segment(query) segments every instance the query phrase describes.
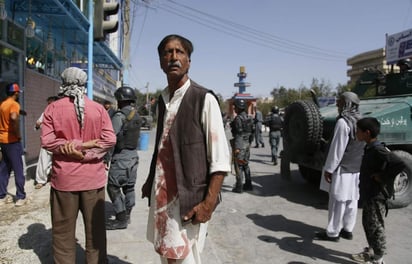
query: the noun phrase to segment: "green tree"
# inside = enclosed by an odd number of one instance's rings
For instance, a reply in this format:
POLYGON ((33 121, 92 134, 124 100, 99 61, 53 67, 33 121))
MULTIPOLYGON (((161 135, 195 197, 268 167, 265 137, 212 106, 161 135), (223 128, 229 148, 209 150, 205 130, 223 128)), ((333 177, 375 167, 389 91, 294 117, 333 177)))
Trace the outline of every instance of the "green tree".
POLYGON ((332 90, 332 86, 330 82, 328 82, 323 79, 319 80, 315 78, 313 78, 312 81, 310 88, 310 89, 314 90, 317 96, 323 96, 327 97, 328 96, 332 96, 333 94, 332 90))
POLYGON ((338 84, 336 88, 336 91, 334 95, 340 94, 346 91, 351 91, 354 85, 350 85, 346 84, 347 85, 339 84, 338 84))

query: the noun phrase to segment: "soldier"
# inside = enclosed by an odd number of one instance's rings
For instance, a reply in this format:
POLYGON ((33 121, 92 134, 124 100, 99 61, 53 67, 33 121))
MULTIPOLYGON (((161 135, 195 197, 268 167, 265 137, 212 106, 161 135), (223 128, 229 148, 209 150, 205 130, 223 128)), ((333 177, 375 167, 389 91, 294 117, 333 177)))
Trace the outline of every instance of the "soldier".
POLYGON ((251 180, 250 169, 248 164, 250 156, 250 145, 253 140, 254 130, 253 119, 247 115, 246 110, 246 101, 242 99, 238 99, 234 101, 235 111, 237 115, 231 123, 231 130, 233 138, 232 142, 232 146, 234 159, 234 164, 236 171, 236 184, 232 190, 233 192, 240 193, 244 190, 251 190, 253 189, 251 180), (242 187, 243 179, 243 173, 245 176, 245 183, 242 187))
POLYGON ((255 110, 254 125, 255 123, 255 144, 256 142, 255 148, 259 148, 259 144, 261 144, 262 148, 264 148, 264 144, 262 136, 262 130, 263 116, 261 111, 257 109, 256 105, 254 108, 255 110))
POLYGON ((137 112, 135 105, 136 96, 133 89, 129 87, 119 87, 115 93, 115 97, 118 102, 119 110, 113 115, 112 119, 113 128, 117 138, 116 144, 113 150, 109 153, 111 159, 106 157, 106 160, 111 160, 107 189, 108 194, 113 204, 114 210, 116 214, 116 219, 106 223, 106 230, 125 229, 130 221, 130 214, 132 209, 135 205, 135 186, 137 174, 138 161, 139 161, 137 149, 140 135, 141 119, 137 112))
POLYGON ((278 164, 277 159, 278 146, 279 144, 283 122, 282 118, 279 115, 279 109, 277 106, 273 106, 271 110, 271 114, 267 121, 265 123, 269 128, 270 129, 269 136, 269 141, 271 146, 271 150, 272 162, 276 165, 278 164))
POLYGON ((398 61, 396 65, 399 67, 400 71, 400 73, 404 73, 412 71, 411 70, 411 63, 410 59, 402 59, 398 61))

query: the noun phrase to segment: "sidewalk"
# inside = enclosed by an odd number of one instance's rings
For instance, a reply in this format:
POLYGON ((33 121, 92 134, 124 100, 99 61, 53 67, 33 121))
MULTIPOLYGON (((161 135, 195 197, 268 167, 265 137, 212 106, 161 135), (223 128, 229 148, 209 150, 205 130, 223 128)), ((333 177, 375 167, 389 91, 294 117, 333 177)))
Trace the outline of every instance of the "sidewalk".
MULTIPOLYGON (((21 207, 15 207, 14 204, 8 204, 0 207, 0 264, 30 263, 32 264, 41 263, 53 263, 52 259, 51 238, 51 225, 49 199, 50 185, 48 184, 40 189, 34 189, 34 179, 27 179, 25 186, 26 193, 28 201, 26 205, 21 207)), ((150 141, 148 150, 143 151, 139 151, 139 159, 138 176, 136 186, 136 205, 131 215, 131 223, 126 230, 107 231, 108 249, 109 261, 116 264, 131 263, 160 263, 159 258, 153 249, 153 245, 146 240, 146 229, 148 209, 147 200, 140 199, 141 193, 140 189, 147 176, 153 151, 154 139, 154 129, 150 133, 150 141)), ((76 237, 78 240, 77 263, 85 263, 84 258, 85 241, 84 232, 84 225, 80 214, 79 214, 76 232, 76 237)), ((106 212, 108 218, 113 214, 110 198, 106 194, 106 212)), ((8 193, 14 196, 15 192, 14 177, 11 177, 9 182, 8 193)))

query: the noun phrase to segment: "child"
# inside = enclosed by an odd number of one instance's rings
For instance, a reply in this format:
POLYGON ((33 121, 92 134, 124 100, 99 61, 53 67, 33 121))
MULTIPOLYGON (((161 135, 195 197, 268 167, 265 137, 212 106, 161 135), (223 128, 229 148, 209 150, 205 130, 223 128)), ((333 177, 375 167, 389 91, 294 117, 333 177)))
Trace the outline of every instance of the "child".
POLYGON ((362 216, 362 223, 368 244, 364 251, 358 254, 352 255, 353 260, 374 264, 380 264, 384 263, 383 256, 386 252, 386 243, 384 222, 384 218, 387 213, 387 199, 389 199, 388 190, 390 186, 384 183, 391 177, 394 177, 405 168, 403 161, 387 149, 384 144, 378 141, 377 137, 380 132, 380 122, 375 118, 371 117, 367 117, 357 121, 357 130, 356 135, 358 140, 366 143, 360 171, 360 195, 363 209, 362 216))

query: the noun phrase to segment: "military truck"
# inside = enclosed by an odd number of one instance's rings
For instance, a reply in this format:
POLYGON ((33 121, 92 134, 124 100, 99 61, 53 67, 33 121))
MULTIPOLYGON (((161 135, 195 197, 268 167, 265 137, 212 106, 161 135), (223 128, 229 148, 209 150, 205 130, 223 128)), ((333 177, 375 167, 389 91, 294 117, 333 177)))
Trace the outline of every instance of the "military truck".
MULTIPOLYGON (((406 169, 397 176, 395 183, 395 199, 389 200, 389 207, 394 208, 406 207, 412 200, 412 79, 412 72, 395 73, 392 66, 391 73, 385 74, 375 69, 365 69, 352 90, 361 98, 360 111, 363 117, 375 117, 381 122, 381 133, 378 140, 385 142, 388 148, 402 158, 407 165, 406 169)), ((290 163, 297 164, 301 175, 309 182, 319 184, 322 169, 328 150, 328 144, 332 137, 335 124, 338 114, 336 105, 330 105, 322 108, 318 107, 315 95, 311 100, 303 100, 295 101, 286 108, 284 120, 283 150, 281 154, 281 173, 283 177, 290 177, 290 163)))

